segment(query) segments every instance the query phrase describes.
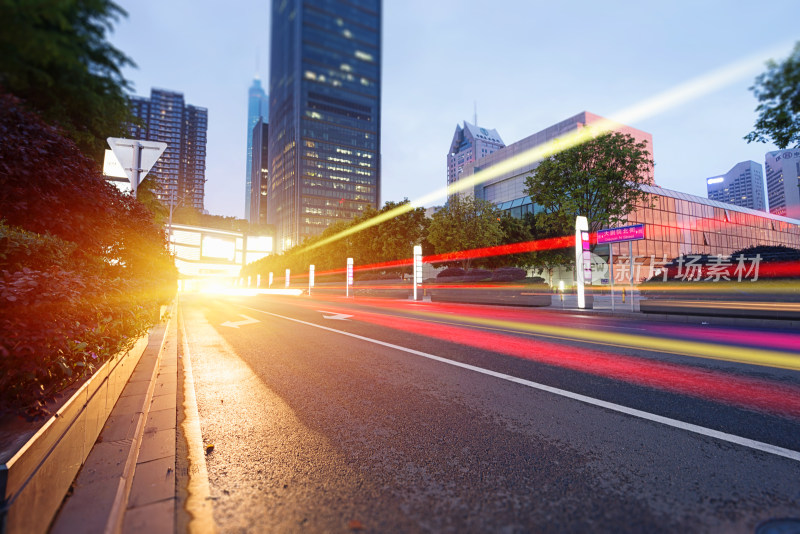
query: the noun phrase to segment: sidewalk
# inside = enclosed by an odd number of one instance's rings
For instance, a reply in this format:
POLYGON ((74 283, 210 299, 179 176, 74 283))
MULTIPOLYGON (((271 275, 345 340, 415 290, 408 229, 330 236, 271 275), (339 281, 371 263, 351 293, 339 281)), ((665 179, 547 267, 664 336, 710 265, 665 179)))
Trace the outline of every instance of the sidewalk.
POLYGON ((178 365, 177 313, 175 309, 167 324, 153 329, 147 347, 73 485, 72 493, 67 498, 51 527, 51 533, 126 533, 145 532, 149 534, 170 533, 175 531, 176 509, 175 475, 176 457, 177 379, 178 365))

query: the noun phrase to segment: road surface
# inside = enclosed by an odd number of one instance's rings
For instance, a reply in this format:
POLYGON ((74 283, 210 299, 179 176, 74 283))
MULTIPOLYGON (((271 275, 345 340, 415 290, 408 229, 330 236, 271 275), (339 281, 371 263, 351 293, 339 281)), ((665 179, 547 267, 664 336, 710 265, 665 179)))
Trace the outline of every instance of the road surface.
POLYGON ((222 532, 751 532, 772 518, 800 518, 800 333, 616 320, 527 309, 379 300, 264 295, 246 298, 183 295, 180 309, 194 376, 203 440, 215 448, 206 456, 216 522, 222 532))

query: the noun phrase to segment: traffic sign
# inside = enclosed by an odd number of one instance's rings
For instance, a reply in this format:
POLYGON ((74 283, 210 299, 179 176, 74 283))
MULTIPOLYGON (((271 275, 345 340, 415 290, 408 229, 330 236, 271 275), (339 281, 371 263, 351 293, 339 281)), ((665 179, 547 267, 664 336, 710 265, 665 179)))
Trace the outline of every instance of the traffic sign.
POLYGON ((107 141, 113 152, 131 183, 133 193, 136 194, 141 176, 146 175, 167 147, 166 143, 160 142, 108 137, 107 141))

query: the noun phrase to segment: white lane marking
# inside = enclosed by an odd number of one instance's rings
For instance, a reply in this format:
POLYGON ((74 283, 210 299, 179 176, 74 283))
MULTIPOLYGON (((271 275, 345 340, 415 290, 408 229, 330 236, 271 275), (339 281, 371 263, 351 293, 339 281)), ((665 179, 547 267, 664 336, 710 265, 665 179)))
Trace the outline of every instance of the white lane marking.
POLYGON ((800 461, 800 452, 788 449, 689 423, 598 399, 505 374, 408 348, 355 334, 245 306, 244 308, 305 325, 325 330, 386 347, 483 374, 592 405, 702 435, 793 460, 800 461))
POLYGON ((320 310, 316 310, 317 312, 325 314, 332 314, 323 316, 324 319, 343 320, 347 320, 354 316, 341 313, 326 311, 320 310))
POLYGON ((245 319, 242 321, 235 322, 227 321, 221 324, 221 326, 224 326, 238 329, 241 326, 252 324, 259 323, 260 321, 243 314, 239 315, 245 319))

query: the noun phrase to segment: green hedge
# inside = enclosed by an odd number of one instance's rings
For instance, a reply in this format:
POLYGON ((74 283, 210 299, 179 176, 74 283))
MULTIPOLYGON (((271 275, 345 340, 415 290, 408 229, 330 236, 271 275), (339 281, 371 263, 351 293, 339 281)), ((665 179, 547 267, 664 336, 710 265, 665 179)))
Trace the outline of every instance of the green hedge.
POLYGON ((91 373, 116 352, 129 346, 157 320, 160 305, 169 302, 174 295, 177 274, 167 248, 163 229, 154 223, 152 214, 132 197, 124 195, 103 179, 95 165, 56 130, 22 109, 17 99, 0 94, 0 221, 0 412, 40 414, 46 402, 70 384, 91 373))

